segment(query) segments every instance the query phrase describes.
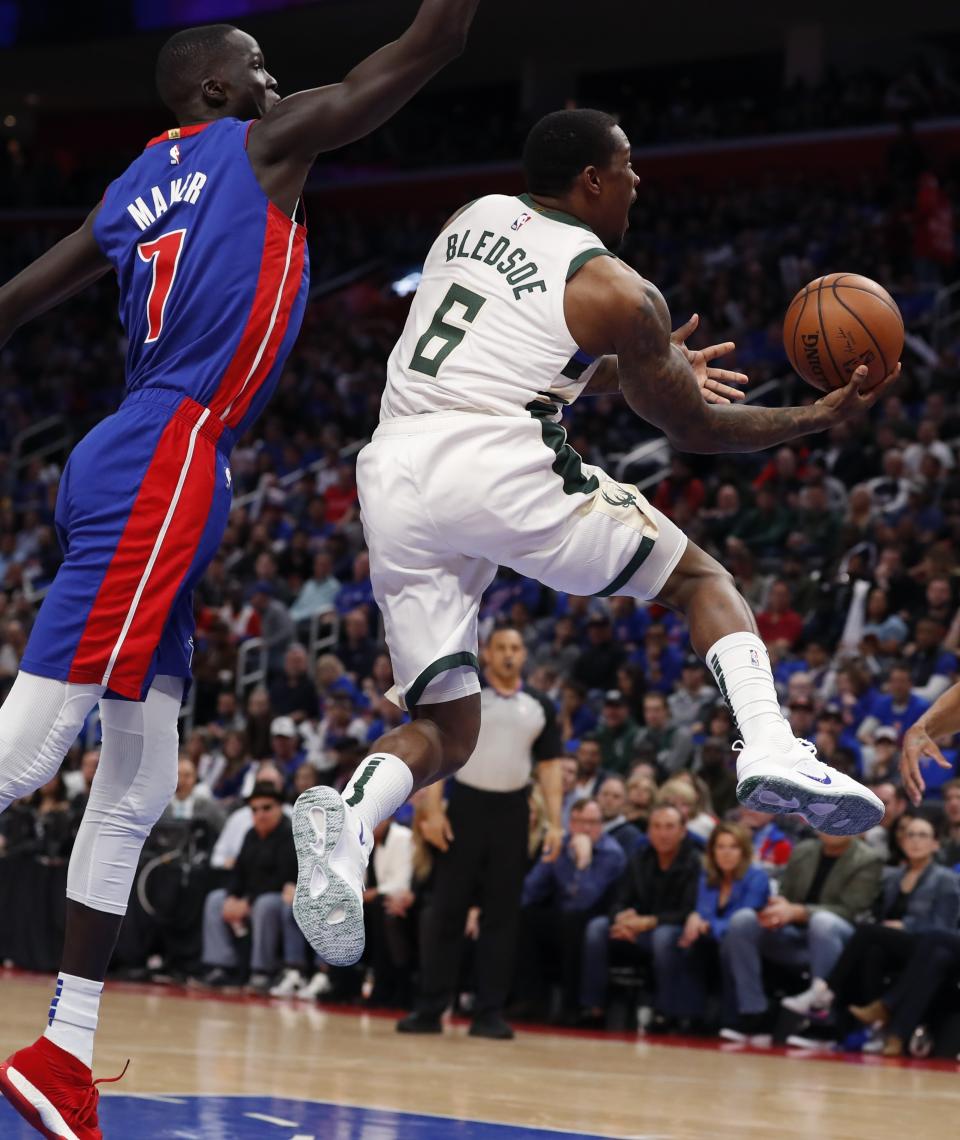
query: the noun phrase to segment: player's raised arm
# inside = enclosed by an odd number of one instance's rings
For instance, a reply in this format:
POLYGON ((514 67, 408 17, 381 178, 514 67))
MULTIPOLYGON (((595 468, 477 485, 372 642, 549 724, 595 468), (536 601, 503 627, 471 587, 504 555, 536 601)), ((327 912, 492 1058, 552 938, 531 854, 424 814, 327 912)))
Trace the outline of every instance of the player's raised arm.
POLYGON ((297 159, 309 163, 320 152, 332 150, 364 137, 395 114, 435 74, 462 52, 479 0, 423 0, 416 17, 405 33, 358 64, 340 83, 296 93, 281 101, 257 126, 251 134, 249 147, 252 161, 271 165, 297 159))
POLYGON ((704 353, 692 352, 672 340, 669 307, 658 289, 620 264, 603 260, 592 272, 605 278, 605 303, 618 361, 621 390, 634 412, 663 431, 677 450, 698 453, 713 453, 761 450, 824 429, 870 408, 896 378, 900 369, 866 395, 859 390, 867 369, 858 369, 850 383, 809 406, 777 408, 706 403, 700 390, 709 365, 704 353))
POLYGON ((93 236, 93 225, 99 206, 87 218, 81 227, 64 238, 0 288, 0 347, 23 324, 69 298, 107 273, 111 266, 93 236))

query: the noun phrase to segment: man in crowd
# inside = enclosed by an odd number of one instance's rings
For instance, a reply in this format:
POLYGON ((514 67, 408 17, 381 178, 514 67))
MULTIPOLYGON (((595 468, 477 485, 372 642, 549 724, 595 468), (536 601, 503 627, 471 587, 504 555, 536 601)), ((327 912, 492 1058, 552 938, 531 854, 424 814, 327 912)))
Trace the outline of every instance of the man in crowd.
POLYGON ((681 936, 687 916, 695 909, 701 865, 699 849, 688 837, 683 814, 673 805, 661 804, 651 811, 647 833, 649 844, 632 853, 609 914, 592 918, 586 929, 580 1005, 592 1022, 601 1018, 605 1002, 607 971, 611 958, 621 962, 652 961, 656 988, 656 1030, 663 1032, 694 1013, 684 1000, 691 990, 681 963, 678 968, 673 950, 681 936))
POLYGON ((764 1031, 769 1029, 768 1002, 763 986, 762 965, 764 958, 810 972, 814 978, 826 979, 854 931, 854 922, 869 911, 879 893, 883 860, 857 837, 820 835, 803 841, 796 846, 784 872, 779 891, 762 911, 745 910, 734 913, 720 951, 725 970, 732 979, 738 1016, 737 1025, 724 1027, 721 1033, 727 1040, 769 1042, 764 1031))
POLYGON ((333 561, 328 551, 321 551, 315 555, 313 565, 313 576, 304 583, 296 599, 290 609, 291 616, 295 622, 308 621, 315 616, 335 612, 335 600, 342 584, 333 574, 333 561))
POLYGON ((181 753, 178 764, 178 782, 174 797, 164 810, 156 826, 161 826, 179 821, 202 820, 209 829, 211 841, 219 835, 224 825, 224 815, 222 807, 212 798, 206 788, 198 784, 197 769, 192 759, 181 753))
POLYGON ((717 689, 706 682, 706 672, 703 664, 697 656, 692 655, 685 658, 679 685, 668 699, 669 716, 672 723, 679 727, 692 732, 695 726, 702 722, 705 705, 717 698, 717 689))
POLYGON ((644 725, 636 734, 635 745, 648 745, 653 748, 657 762, 663 772, 671 774, 689 766, 694 751, 690 731, 671 722, 667 700, 661 693, 649 692, 643 698, 644 725))
POLYGON ((302 966, 306 947, 292 914, 292 905, 297 876, 297 863, 291 824, 284 814, 281 794, 272 783, 260 782, 254 788, 248 801, 253 823, 244 840, 226 888, 212 891, 206 899, 203 924, 203 964, 207 968, 201 983, 216 988, 236 982, 238 961, 236 938, 250 931, 252 938, 250 990, 264 995, 270 988, 277 965, 277 950, 282 941, 284 964, 290 968, 302 966))
POLYGON ((639 729, 631 715, 625 698, 619 690, 611 689, 606 692, 604 699, 600 725, 595 735, 600 749, 602 766, 605 771, 624 774, 628 771, 639 729))
POLYGON ((596 800, 590 799, 573 804, 570 815, 570 826, 558 858, 554 862, 540 861, 528 874, 523 886, 521 931, 516 990, 523 1012, 538 1010, 543 1004, 545 979, 550 978, 561 983, 564 1017, 575 1016, 579 1000, 583 932, 591 918, 608 910, 617 884, 626 866, 626 858, 619 842, 604 833, 602 813, 596 800))
POLYGON ((269 686, 271 709, 278 716, 290 717, 298 724, 307 719, 317 717, 319 710, 319 703, 315 684, 309 672, 309 655, 301 644, 295 642, 288 648, 284 657, 283 672, 269 686))
POLYGON ((576 757, 577 767, 576 790, 579 798, 590 798, 595 797, 604 780, 611 774, 603 763, 603 752, 602 743, 598 735, 587 735, 582 738, 578 744, 576 757))
POLYGON ((621 776, 611 775, 602 781, 596 797, 603 819, 603 833, 615 839, 621 845, 627 858, 640 846, 644 843, 643 833, 632 824, 628 822, 624 813, 627 799, 626 783, 621 776))

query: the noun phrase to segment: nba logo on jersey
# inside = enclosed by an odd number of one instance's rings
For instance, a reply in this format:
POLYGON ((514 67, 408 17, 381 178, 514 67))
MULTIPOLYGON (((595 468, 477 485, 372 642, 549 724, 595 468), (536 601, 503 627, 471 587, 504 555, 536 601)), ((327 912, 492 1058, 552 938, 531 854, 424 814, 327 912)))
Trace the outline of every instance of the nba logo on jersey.
POLYGON ((170 163, 171 165, 180 164, 181 157, 179 144, 174 144, 170 149, 170 156, 171 154, 170 163))
POLYGON ((511 230, 518 231, 528 222, 532 219, 532 215, 528 212, 524 212, 512 223, 511 230))
POLYGON ((754 667, 759 668, 761 667, 759 656, 755 649, 751 648, 749 651, 751 663, 754 667))

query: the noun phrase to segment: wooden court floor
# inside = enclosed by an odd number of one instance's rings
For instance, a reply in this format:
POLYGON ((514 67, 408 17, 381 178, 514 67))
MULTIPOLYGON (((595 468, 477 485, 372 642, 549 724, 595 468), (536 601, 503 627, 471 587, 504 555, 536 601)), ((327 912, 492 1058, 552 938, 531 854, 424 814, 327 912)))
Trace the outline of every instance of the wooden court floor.
MULTIPOLYGON (((522 1033, 511 1043, 468 1039, 463 1028, 449 1028, 441 1039, 397 1036, 390 1018, 329 1012, 314 1006, 253 999, 214 999, 185 993, 119 985, 110 987, 104 1002, 95 1075, 113 1076, 130 1056, 130 1071, 121 1085, 107 1086, 104 1096, 139 1097, 154 1110, 164 1107, 162 1097, 236 1095, 320 1102, 441 1117, 436 1131, 400 1115, 394 1125, 336 1128, 317 1134, 366 1140, 432 1135, 488 1135, 454 1125, 452 1121, 502 1122, 526 1128, 490 1131, 490 1135, 532 1136, 538 1128, 597 1137, 672 1140, 715 1138, 817 1138, 821 1140, 923 1140, 960 1134, 960 1067, 873 1059, 850 1063, 733 1051, 562 1034, 522 1033)), ((0 972, 0 1057, 34 1039, 44 1026, 51 979, 0 972)), ((216 1129, 157 1131, 144 1127, 135 1140, 164 1136, 229 1137, 249 1133, 216 1129)), ((21 1139, 11 1115, 0 1115, 0 1137, 21 1139)), ((277 1140, 289 1138, 289 1130, 271 1129, 277 1140)), ((107 1140, 122 1140, 107 1130, 107 1140)))

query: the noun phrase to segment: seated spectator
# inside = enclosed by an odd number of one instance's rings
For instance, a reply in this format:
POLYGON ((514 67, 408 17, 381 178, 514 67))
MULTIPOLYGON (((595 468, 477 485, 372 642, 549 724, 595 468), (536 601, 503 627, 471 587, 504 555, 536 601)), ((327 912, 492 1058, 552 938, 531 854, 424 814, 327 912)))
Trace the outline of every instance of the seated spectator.
POLYGON ((247 749, 246 735, 243 730, 229 730, 223 735, 219 747, 209 754, 208 761, 203 767, 198 768, 198 778, 216 800, 230 799, 242 780, 242 774, 252 761, 247 749))
POLYGON ((321 784, 321 776, 317 769, 306 760, 295 770, 292 787, 288 795, 288 802, 293 804, 304 791, 321 784))
POLYGON ((771 584, 765 608, 758 613, 756 618, 759 636, 768 647, 781 646, 787 650, 792 650, 801 638, 803 631, 803 617, 792 608, 791 592, 787 583, 780 579, 771 584))
MULTIPOLYGON (((581 654, 581 648, 577 634, 576 624, 572 618, 564 616, 557 619, 553 625, 553 639, 543 643, 531 653, 531 661, 535 666, 549 665, 555 669, 562 678, 568 679, 573 668, 581 654)), ((583 685, 573 682, 576 692, 581 695, 580 706, 586 691, 583 685)), ((573 731, 570 735, 577 736, 580 731, 573 731)), ((567 679, 564 688, 572 682, 567 679)))
POLYGON ((94 778, 99 764, 100 754, 100 747, 83 751, 78 771, 73 772, 63 771, 64 787, 75 813, 81 816, 88 800, 94 778))
POLYGON ((941 863, 956 870, 960 864, 960 779, 952 779, 943 785, 941 790, 943 807, 943 823, 940 838, 941 843, 939 855, 941 863))
POLYGON ((322 773, 329 773, 338 765, 337 744, 345 737, 352 737, 359 745, 365 745, 367 740, 367 727, 365 721, 358 716, 353 698, 346 692, 334 692, 326 702, 324 718, 317 724, 308 721, 304 723, 302 731, 306 744, 306 758, 322 773))
POLYGON ((869 744, 862 748, 862 776, 869 783, 881 784, 897 780, 900 757, 900 750, 897 739, 897 731, 893 726, 877 725, 874 729, 869 744))
POLYGON ((375 607, 369 569, 369 554, 364 550, 353 558, 351 580, 342 585, 335 598, 336 611, 342 616, 359 607, 363 607, 372 612, 375 607))
POLYGON ((688 730, 672 723, 666 698, 660 693, 648 692, 643 699, 644 724, 637 732, 632 746, 647 745, 653 749, 658 766, 668 774, 679 771, 690 763, 693 753, 692 737, 688 730))
POLYGON ((266 759, 270 755, 271 747, 271 737, 270 730, 273 718, 270 705, 269 692, 265 686, 257 685, 248 695, 247 700, 245 729, 247 750, 252 758, 256 760, 266 759))
POLYGON ((609 616, 595 613, 590 616, 586 624, 588 643, 573 666, 571 677, 589 690, 603 689, 610 690, 615 688, 617 677, 617 670, 625 659, 625 651, 613 638, 613 631, 609 616))
POLYGON ((361 700, 361 690, 347 674, 342 661, 335 654, 327 653, 320 656, 316 663, 315 673, 318 695, 324 706, 334 695, 345 695, 355 702, 361 700))
POLYGON ((797 696, 791 699, 788 708, 788 721, 795 737, 815 742, 816 712, 814 702, 810 696, 797 696))
MULTIPOLYGON (((596 800, 590 799, 575 803, 571 809, 569 830, 558 858, 552 862, 540 861, 527 875, 523 886, 520 940, 516 990, 528 1012, 543 1001, 545 981, 556 966, 563 993, 563 1007, 568 1015, 577 1008, 584 931, 590 918, 607 910, 627 861, 620 843, 603 833, 602 815, 596 800)), ((513 1014, 521 1017, 521 1011, 514 1008, 513 1014)))
MULTIPOLYGON (((930 931, 956 932, 960 909, 960 883, 953 871, 935 861, 939 845, 933 823, 920 817, 911 817, 902 839, 907 862, 885 876, 879 901, 879 921, 859 925, 827 978, 814 974, 809 988, 801 993, 784 999, 782 1004, 793 1012, 806 1016, 814 1012, 826 1013, 835 1002, 844 1007, 855 1001, 854 1016, 866 1014, 865 1008, 881 1001, 885 980, 892 968, 905 966, 913 953, 918 935, 930 931)), ((887 1055, 899 1055, 903 1050, 903 1040, 888 1041, 887 1055)), ((859 1016, 869 1024, 873 1017, 859 1016)))
MULTIPOLYGON (((731 918, 741 909, 762 910, 769 900, 771 884, 767 873, 753 862, 753 848, 750 833, 738 824, 720 822, 710 835, 699 880, 695 910, 687 916, 679 942, 667 954, 675 960, 668 968, 672 971, 685 973, 691 993, 690 1007, 694 1020, 701 1021, 704 1015, 708 976, 718 962, 719 948, 727 932, 731 918)), ((724 999, 727 1006, 732 1005, 733 995, 727 992, 724 999)))
POLYGON ((764 958, 798 968, 809 968, 813 977, 827 977, 841 956, 844 946, 854 934, 854 921, 872 906, 879 893, 882 864, 879 856, 857 838, 820 834, 795 846, 778 891, 760 913, 743 909, 732 917, 721 950, 722 961, 733 979, 737 1018, 734 1025, 722 1028, 721 1035, 727 1040, 764 1042, 769 1025, 768 1000, 763 987, 762 964, 764 958))
MULTIPOLYGON (((215 869, 232 870, 238 857, 244 841, 253 823, 253 814, 248 803, 244 803, 228 816, 211 856, 211 866, 215 869)), ((284 776, 272 763, 262 763, 258 771, 258 784, 268 784, 282 795, 284 784, 284 776)), ((287 816, 292 816, 292 809, 285 808, 287 816)))
POLYGON ((624 813, 627 798, 626 785, 622 777, 611 775, 602 782, 596 796, 603 820, 603 833, 615 839, 622 847, 625 855, 629 857, 635 849, 644 843, 644 834, 628 821, 624 813))
POLYGON ((721 737, 712 736, 705 739, 697 752, 696 772, 707 787, 715 814, 720 818, 725 818, 728 813, 737 809, 739 805, 736 794, 735 756, 727 740, 721 737))
POLYGON ((690 839, 700 847, 705 847, 707 839, 716 825, 716 818, 708 809, 701 792, 690 773, 681 772, 663 784, 658 790, 656 800, 657 805, 667 804, 676 808, 681 814, 690 839))
POLYGON ((905 648, 904 654, 911 676, 914 694, 930 704, 949 687, 956 675, 958 667, 957 658, 942 647, 947 630, 943 624, 929 617, 921 617, 917 622, 913 642, 905 648))
POLYGON ((700 729, 706 705, 716 699, 716 687, 707 683, 705 667, 698 657, 691 655, 685 659, 682 670, 679 685, 668 698, 669 715, 671 723, 692 733, 700 729))
POLYGON ((677 966, 675 950, 688 914, 694 909, 701 864, 699 851, 689 838, 681 811, 671 805, 658 803, 651 814, 647 834, 649 844, 633 853, 618 886, 616 896, 608 914, 594 917, 586 927, 580 1006, 589 1020, 601 1016, 605 1005, 608 967, 611 961, 630 963, 652 960, 655 982, 656 1029, 666 1031, 676 1019, 694 1016, 696 1011, 690 1000, 690 989, 685 972, 677 966))
POLYGON ((313 558, 313 576, 304 583, 290 609, 291 618, 296 622, 307 621, 319 615, 335 612, 335 601, 342 584, 334 575, 332 558, 328 552, 320 551, 313 558))
POLYGON ((902 739, 905 730, 917 720, 929 707, 929 703, 912 693, 912 679, 909 667, 902 662, 890 667, 886 694, 874 698, 870 712, 861 723, 857 733, 858 739, 865 744, 870 743, 874 731, 880 724, 896 729, 898 744, 902 739))
POLYGON ((295 627, 286 605, 276 597, 276 586, 268 579, 257 580, 251 590, 249 600, 256 616, 250 628, 252 634, 261 638, 265 649, 268 678, 278 677, 282 672, 286 652, 295 636, 295 627))
POLYGON ((66 862, 70 855, 80 818, 70 806, 61 775, 57 774, 30 796, 16 801, 0 819, 0 853, 10 856, 30 856, 45 862, 60 864, 66 862))
POLYGON ((596 714, 586 701, 586 689, 579 683, 569 679, 563 682, 560 692, 560 706, 558 712, 558 717, 562 738, 565 745, 572 739, 582 739, 585 735, 594 731, 597 725, 596 714))
POLYGON ((373 987, 366 1004, 371 1006, 402 1007, 410 1002, 410 972, 413 960, 414 934, 411 924, 411 912, 415 899, 412 889, 413 865, 413 837, 410 829, 394 821, 386 820, 375 829, 375 848, 368 871, 364 899, 364 912, 367 941, 363 960, 373 971, 373 987))
POLYGON ((757 488, 754 507, 743 511, 729 533, 730 537, 736 539, 759 557, 779 557, 790 533, 794 528, 794 516, 786 504, 779 501, 777 493, 770 485, 757 488))
POLYGON ((305 648, 299 643, 294 643, 287 649, 284 659, 282 674, 274 679, 269 687, 271 709, 277 717, 291 717, 297 725, 306 719, 317 717, 319 711, 319 702, 315 684, 309 673, 309 657, 305 648))
POLYGON ((208 827, 211 841, 215 839, 223 829, 225 818, 222 806, 212 799, 209 792, 203 785, 198 783, 196 765, 188 756, 181 754, 178 764, 178 782, 174 796, 161 815, 156 826, 161 826, 180 821, 202 820, 208 827))
MULTIPOLYGON (((865 843, 880 854, 885 863, 889 861, 894 849, 891 840, 891 835, 909 807, 909 802, 905 792, 888 779, 879 783, 871 785, 871 789, 885 805, 885 812, 879 823, 862 837, 865 843)), ((883 729, 879 731, 893 731, 883 729)))
POLYGON ((370 635, 370 623, 367 608, 357 607, 346 612, 342 619, 337 654, 347 671, 358 683, 371 674, 374 660, 378 652, 378 642, 370 635))
POLYGON ((642 832, 646 832, 650 813, 654 805, 656 794, 656 782, 646 771, 634 769, 626 782, 627 799, 624 808, 625 818, 642 832))
POLYGON ((565 830, 569 828, 569 819, 571 810, 574 804, 585 798, 589 798, 580 789, 578 782, 578 776, 579 766, 576 758, 568 756, 562 759, 561 766, 563 800, 562 805, 562 823, 565 830))
POLYGON ((612 773, 602 766, 603 755, 601 742, 597 736, 586 736, 580 740, 577 750, 577 772, 576 789, 580 799, 595 797, 601 785, 612 773))
POLYGON ((277 952, 282 941, 284 965, 290 968, 301 968, 305 952, 305 942, 293 917, 292 904, 297 878, 297 860, 290 821, 284 816, 280 792, 272 783, 258 783, 247 801, 254 822, 244 839, 227 887, 211 891, 204 906, 202 962, 205 968, 202 984, 216 988, 236 982, 238 961, 235 939, 249 930, 252 936, 250 990, 264 995, 269 991, 277 965, 277 952))
POLYGON ((682 671, 684 657, 679 650, 668 642, 666 626, 661 622, 650 623, 644 635, 643 645, 631 654, 630 663, 639 667, 646 680, 647 689, 666 694, 671 692, 682 671))

